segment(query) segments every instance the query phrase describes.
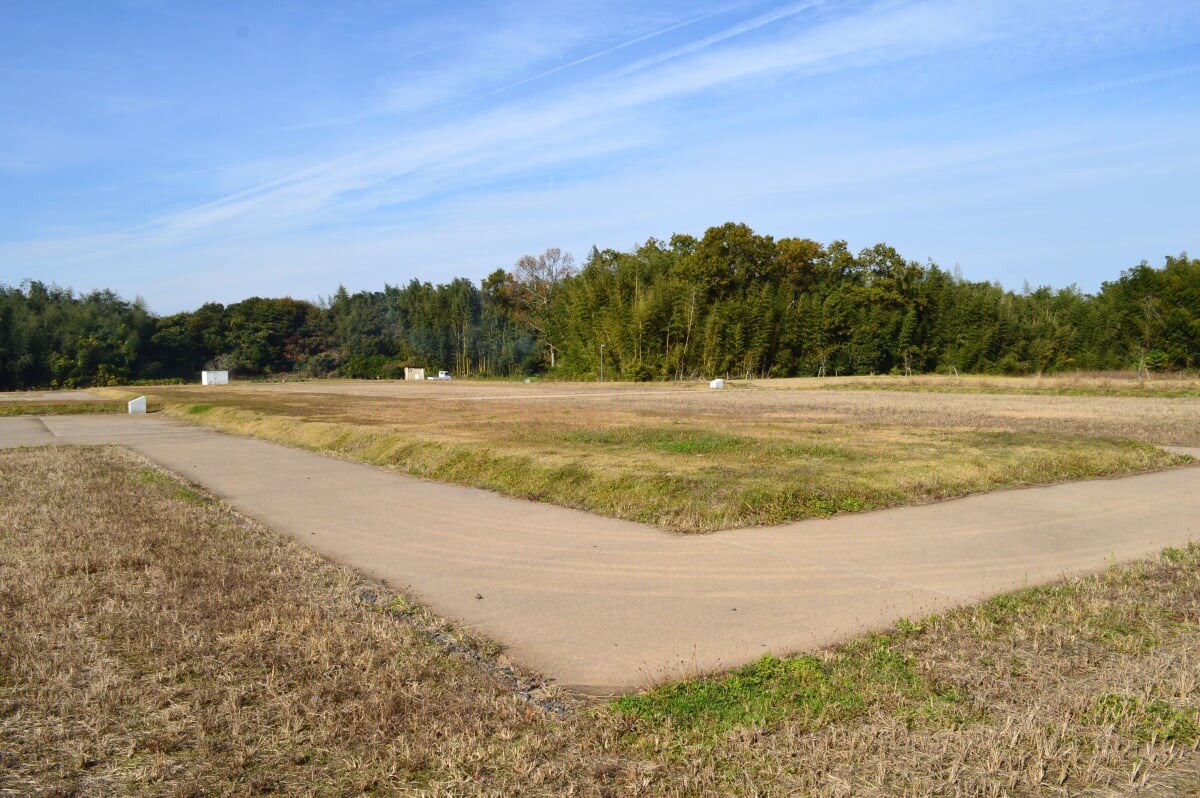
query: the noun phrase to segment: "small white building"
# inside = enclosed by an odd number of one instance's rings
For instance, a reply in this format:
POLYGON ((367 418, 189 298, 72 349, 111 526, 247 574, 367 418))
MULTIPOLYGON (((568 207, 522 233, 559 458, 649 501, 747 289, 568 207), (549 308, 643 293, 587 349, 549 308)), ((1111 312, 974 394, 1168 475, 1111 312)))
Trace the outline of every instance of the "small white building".
POLYGON ((423 368, 405 367, 404 374, 405 380, 416 380, 421 381, 425 380, 425 369, 423 368))
POLYGON ((223 385, 229 383, 229 370, 206 370, 202 372, 202 385, 223 385))

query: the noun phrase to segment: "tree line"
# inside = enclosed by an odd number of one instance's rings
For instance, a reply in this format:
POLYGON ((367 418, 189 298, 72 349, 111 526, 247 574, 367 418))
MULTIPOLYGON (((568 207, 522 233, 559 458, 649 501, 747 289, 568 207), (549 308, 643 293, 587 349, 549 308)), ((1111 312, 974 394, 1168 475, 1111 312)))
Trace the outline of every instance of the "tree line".
POLYGON ((211 302, 189 312, 160 316, 105 289, 86 294, 29 280, 16 287, 0 284, 0 389, 66 388, 160 380, 195 380, 201 368, 227 368, 240 377, 301 376, 310 377, 399 378, 407 365, 446 370, 457 376, 511 377, 543 374, 565 378, 596 379, 603 365, 607 378, 628 380, 943 372, 1014 374, 1049 373, 1072 369, 1162 371, 1200 367, 1200 261, 1183 254, 1156 268, 1141 262, 1090 296, 1073 287, 1006 290, 996 283, 965 281, 959 273, 905 259, 884 243, 853 253, 845 242, 761 236, 743 224, 727 223, 702 235, 650 240, 630 252, 594 248, 581 266, 557 248, 519 259, 510 270, 498 269, 478 284, 462 278, 438 285, 418 281, 350 294, 344 287, 320 301, 254 297, 227 306, 211 302))

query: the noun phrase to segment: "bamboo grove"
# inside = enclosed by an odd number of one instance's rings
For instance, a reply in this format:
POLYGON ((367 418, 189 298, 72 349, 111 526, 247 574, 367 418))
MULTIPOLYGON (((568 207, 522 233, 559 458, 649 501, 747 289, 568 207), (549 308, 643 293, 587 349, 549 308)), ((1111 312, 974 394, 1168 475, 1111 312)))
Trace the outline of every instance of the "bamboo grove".
POLYGON ((1082 370, 1174 371, 1200 368, 1200 260, 1168 256, 1161 268, 1138 263, 1090 296, 1073 287, 1006 290, 998 284, 968 281, 935 265, 909 261, 884 243, 853 253, 845 243, 758 235, 745 225, 731 223, 709 229, 701 238, 678 234, 667 241, 653 239, 629 252, 593 249, 581 265, 559 249, 521 258, 510 270, 498 269, 479 284, 460 278, 439 286, 420 281, 350 294, 343 287, 319 302, 254 297, 226 306, 210 302, 188 312, 162 317, 107 290, 84 294, 30 280, 16 287, 0 284, 0 390, 109 385, 140 381, 196 379, 201 368, 228 368, 243 378, 295 375, 309 377, 396 378, 406 365, 446 370, 457 376, 599 378, 602 358, 609 379, 632 380, 937 372, 1022 374, 1082 370))

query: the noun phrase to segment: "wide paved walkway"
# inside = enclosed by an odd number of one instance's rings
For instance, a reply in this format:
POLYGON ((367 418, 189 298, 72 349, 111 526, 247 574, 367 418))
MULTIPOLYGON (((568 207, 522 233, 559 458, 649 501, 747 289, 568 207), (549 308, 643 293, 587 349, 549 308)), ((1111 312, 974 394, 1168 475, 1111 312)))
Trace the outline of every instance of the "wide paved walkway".
POLYGON ((1155 554, 1163 548, 1200 540, 1200 467, 1132 477, 1001 492, 925 506, 699 536, 672 536, 645 526, 399 475, 388 471, 180 424, 158 416, 94 416, 0 418, 0 446, 115 443, 127 446, 211 492, 238 510, 363 573, 408 591, 437 612, 499 640, 513 660, 567 686, 597 692, 623 691, 665 678, 828 644, 858 632, 1010 590, 1155 554))

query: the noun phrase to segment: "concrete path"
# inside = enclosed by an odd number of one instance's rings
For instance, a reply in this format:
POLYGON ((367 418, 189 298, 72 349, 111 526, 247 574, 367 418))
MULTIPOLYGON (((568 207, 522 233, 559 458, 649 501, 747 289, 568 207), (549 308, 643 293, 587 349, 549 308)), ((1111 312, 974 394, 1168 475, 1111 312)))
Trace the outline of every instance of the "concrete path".
POLYGON ((439 613, 504 643, 508 657, 568 687, 601 693, 625 691, 662 679, 829 644, 859 632, 1024 586, 1155 554, 1200 538, 1200 468, 984 495, 933 505, 699 536, 673 536, 648 527, 465 488, 418 480, 379 469, 176 423, 159 417, 98 415, 0 418, 0 446, 117 443, 131 448, 216 495, 239 510, 364 573, 410 593, 439 613))

